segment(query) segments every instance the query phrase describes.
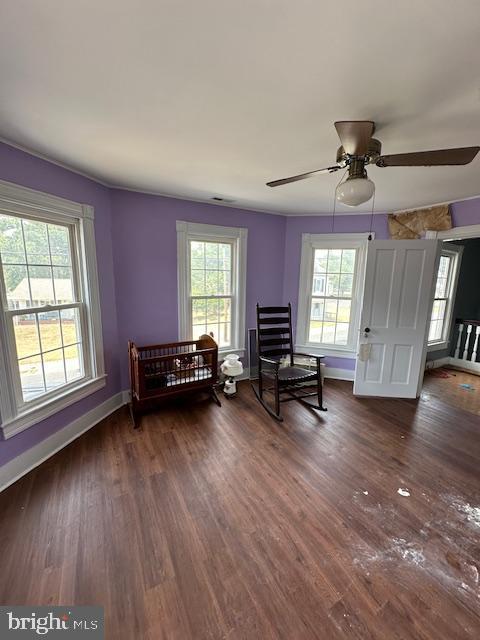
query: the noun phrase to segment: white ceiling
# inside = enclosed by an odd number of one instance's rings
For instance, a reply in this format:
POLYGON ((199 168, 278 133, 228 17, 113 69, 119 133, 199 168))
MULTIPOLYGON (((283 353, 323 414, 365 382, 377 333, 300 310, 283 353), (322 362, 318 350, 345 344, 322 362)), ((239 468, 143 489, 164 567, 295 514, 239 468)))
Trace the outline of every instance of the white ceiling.
MULTIPOLYGON (((221 196, 234 200, 234 206, 291 214, 320 213, 332 210, 334 188, 341 172, 271 189, 264 182, 333 164, 339 143, 332 123, 339 119, 374 119, 385 153, 391 153, 480 144, 480 2, 476 0, 362 0, 188 0, 80 0, 17 0, 3 3, 0 10, 0 137, 114 185, 200 200, 221 196)), ((389 211, 480 195, 480 156, 466 167, 368 169, 377 186, 376 211, 389 211)), ((355 210, 369 210, 370 203, 355 210)))

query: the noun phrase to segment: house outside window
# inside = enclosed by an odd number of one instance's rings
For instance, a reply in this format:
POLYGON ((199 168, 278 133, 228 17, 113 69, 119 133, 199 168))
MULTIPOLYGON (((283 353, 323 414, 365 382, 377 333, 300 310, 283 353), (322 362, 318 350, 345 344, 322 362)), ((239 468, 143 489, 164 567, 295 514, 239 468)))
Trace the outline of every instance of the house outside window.
POLYGON ((9 437, 105 385, 103 354, 92 208, 7 183, 0 183, 0 295, 1 299, 0 330, 0 409, 4 436, 9 437))
POLYGON ((367 234, 302 234, 302 253, 297 326, 297 348, 307 347, 311 350, 333 355, 353 357, 358 339, 358 326, 362 293, 361 288, 364 273, 367 241, 367 234))
POLYGON ((221 351, 243 352, 245 344, 245 306, 247 229, 234 228, 177 221, 178 284, 179 298, 179 340, 195 340, 205 333, 213 336, 221 351))

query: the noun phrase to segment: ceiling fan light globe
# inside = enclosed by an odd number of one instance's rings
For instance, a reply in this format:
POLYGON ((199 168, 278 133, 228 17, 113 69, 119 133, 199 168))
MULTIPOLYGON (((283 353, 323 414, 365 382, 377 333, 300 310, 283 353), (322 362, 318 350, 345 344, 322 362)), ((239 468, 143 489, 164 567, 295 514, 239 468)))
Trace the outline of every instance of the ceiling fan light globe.
POLYGON ((372 198, 375 190, 375 185, 369 178, 352 178, 346 180, 338 185, 336 189, 336 200, 347 206, 354 207, 366 202, 372 198))

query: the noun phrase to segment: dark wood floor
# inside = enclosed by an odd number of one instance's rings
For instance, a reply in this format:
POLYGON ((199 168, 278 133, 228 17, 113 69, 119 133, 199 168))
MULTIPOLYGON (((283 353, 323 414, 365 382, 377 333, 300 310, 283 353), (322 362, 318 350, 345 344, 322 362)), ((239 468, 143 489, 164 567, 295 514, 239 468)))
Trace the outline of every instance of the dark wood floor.
POLYGON ((480 416, 480 376, 467 372, 452 369, 442 368, 443 369, 426 372, 422 392, 424 399, 429 400, 432 396, 445 402, 455 407, 467 410, 480 416), (450 376, 446 378, 439 377, 439 371, 444 372, 443 375, 450 376))
POLYGON ((203 399, 194 405, 171 405, 144 418, 142 431, 131 430, 125 410, 120 410, 0 495, 1 604, 104 604, 108 639, 202 639, 288 640, 329 639, 467 640, 480 636, 480 426, 478 416, 450 407, 434 397, 415 401, 354 399, 348 382, 327 381, 325 397, 330 411, 320 417, 297 403, 283 404, 286 420, 282 425, 271 419, 258 404, 246 382, 240 385, 240 395, 220 408, 203 399))

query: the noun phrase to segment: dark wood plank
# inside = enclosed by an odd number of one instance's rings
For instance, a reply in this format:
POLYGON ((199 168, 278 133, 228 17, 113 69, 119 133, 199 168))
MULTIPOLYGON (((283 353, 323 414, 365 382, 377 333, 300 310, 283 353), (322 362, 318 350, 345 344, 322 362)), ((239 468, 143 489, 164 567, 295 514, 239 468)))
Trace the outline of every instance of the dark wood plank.
POLYGON ((328 380, 324 388, 330 412, 321 416, 298 403, 285 405, 283 424, 273 421, 259 405, 247 383, 240 383, 238 397, 219 408, 204 400, 169 403, 143 418, 141 430, 132 431, 126 410, 121 409, 0 495, 0 542, 2 553, 0 596, 1 604, 104 604, 108 639, 281 639, 476 640, 480 623, 480 502, 479 479, 480 431, 477 415, 449 406, 427 392, 420 401, 355 399, 349 383, 328 380), (398 488, 407 488, 411 496, 399 496, 398 488))

